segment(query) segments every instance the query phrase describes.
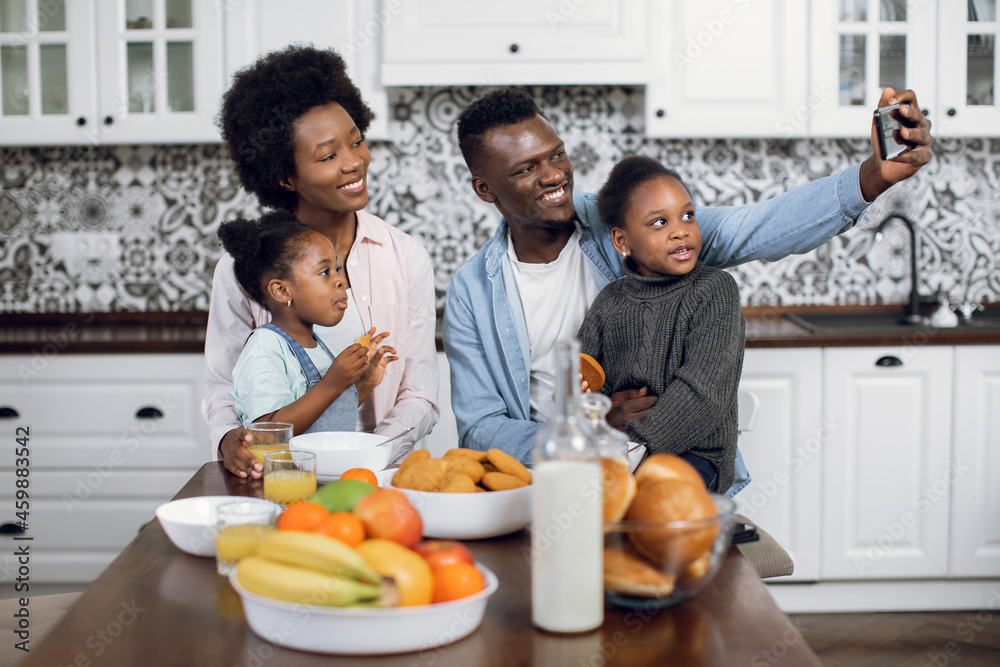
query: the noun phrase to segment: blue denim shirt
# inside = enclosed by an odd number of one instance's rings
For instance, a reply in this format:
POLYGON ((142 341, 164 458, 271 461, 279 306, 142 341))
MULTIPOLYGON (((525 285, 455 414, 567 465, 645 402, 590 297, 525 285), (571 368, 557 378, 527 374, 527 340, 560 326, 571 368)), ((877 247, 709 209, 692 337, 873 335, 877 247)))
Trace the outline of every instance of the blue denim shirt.
MULTIPOLYGON (((534 437, 541 425, 530 420, 529 388, 530 346, 521 300, 506 251, 507 223, 502 219, 495 234, 473 257, 454 274, 448 287, 443 325, 443 342, 450 366, 452 402, 461 446, 481 450, 497 447, 525 462, 530 460, 534 437)), ((703 240, 702 260, 711 265, 724 268, 759 259, 774 261, 788 255, 810 251, 852 227, 868 207, 861 194, 858 164, 838 174, 822 178, 757 204, 734 207, 696 207, 703 240)), ((598 290, 624 275, 620 256, 614 251, 609 234, 598 216, 595 194, 573 191, 581 245, 591 277, 598 290)), ((736 481, 727 493, 732 495, 749 483, 749 475, 738 451, 736 481)))

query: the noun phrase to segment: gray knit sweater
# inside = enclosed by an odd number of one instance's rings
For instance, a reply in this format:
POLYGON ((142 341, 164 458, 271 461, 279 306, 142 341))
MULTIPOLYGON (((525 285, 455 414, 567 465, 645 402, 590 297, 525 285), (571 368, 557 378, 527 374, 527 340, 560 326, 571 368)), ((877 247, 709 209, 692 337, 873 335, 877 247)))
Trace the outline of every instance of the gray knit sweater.
POLYGON ((606 371, 606 382, 601 391, 609 395, 622 390, 646 387, 660 400, 641 420, 630 420, 626 426, 630 439, 647 444, 651 452, 691 453, 709 460, 719 472, 718 489, 727 490, 733 482, 737 439, 737 396, 743 361, 745 328, 737 284, 727 272, 699 263, 688 275, 647 278, 638 274, 631 258, 625 262, 626 277, 605 287, 594 301, 579 331, 582 351, 594 357, 606 371))

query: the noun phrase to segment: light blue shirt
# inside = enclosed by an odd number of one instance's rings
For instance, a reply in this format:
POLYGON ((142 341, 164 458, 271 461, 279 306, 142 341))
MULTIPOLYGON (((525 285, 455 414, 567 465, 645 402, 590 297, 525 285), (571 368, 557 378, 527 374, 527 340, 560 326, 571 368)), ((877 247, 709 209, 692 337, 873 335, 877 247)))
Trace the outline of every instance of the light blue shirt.
MULTIPOLYGON (((233 370, 233 388, 229 394, 239 417, 244 426, 248 426, 260 416, 271 413, 292 403, 303 396, 308 389, 307 379, 301 365, 290 346, 275 332, 258 327, 249 337, 233 370)), ((321 346, 303 349, 322 376, 326 373, 333 361, 321 346)))
MULTIPOLYGON (((447 292, 443 328, 444 347, 450 365, 453 409, 456 416, 460 445, 479 450, 497 447, 525 462, 530 460, 533 440, 541 424, 531 421, 529 389, 530 345, 520 298, 506 251, 507 223, 502 219, 494 236, 452 276, 447 292)), ((737 207, 696 207, 703 242, 702 259, 707 264, 723 268, 759 259, 771 261, 810 251, 852 227, 868 207, 861 194, 858 164, 842 172, 808 183, 766 201, 737 207)), ((598 290, 624 275, 621 261, 598 214, 595 194, 574 191, 574 205, 577 213, 581 247, 587 259, 588 273, 598 290)), ((741 455, 737 456, 737 479, 743 467, 741 455)))

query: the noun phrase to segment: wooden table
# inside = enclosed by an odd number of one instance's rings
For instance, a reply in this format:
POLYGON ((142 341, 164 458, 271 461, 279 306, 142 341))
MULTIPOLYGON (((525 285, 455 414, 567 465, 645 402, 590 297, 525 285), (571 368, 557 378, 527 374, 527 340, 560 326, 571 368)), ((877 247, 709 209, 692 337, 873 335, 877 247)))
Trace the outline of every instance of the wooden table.
MULTIPOLYGON (((725 564, 710 585, 693 599, 670 609, 652 612, 606 609, 604 627, 578 636, 556 636, 536 630, 530 622, 530 570, 519 550, 530 541, 527 530, 501 538, 468 543, 477 558, 496 573, 501 585, 488 604, 481 628, 452 645, 413 653, 374 657, 326 656, 275 647, 252 634, 244 619, 239 597, 215 571, 215 559, 192 557, 173 547, 157 520, 152 520, 100 576, 28 656, 24 666, 111 665, 127 667, 169 665, 232 665, 288 667, 335 664, 422 667, 507 665, 582 666, 618 665, 773 665, 821 665, 818 659, 795 629, 791 620, 777 608, 756 574, 736 549, 731 549, 725 564)), ((219 462, 206 463, 178 493, 177 498, 204 495, 261 496, 261 481, 242 480, 226 473, 219 462)))

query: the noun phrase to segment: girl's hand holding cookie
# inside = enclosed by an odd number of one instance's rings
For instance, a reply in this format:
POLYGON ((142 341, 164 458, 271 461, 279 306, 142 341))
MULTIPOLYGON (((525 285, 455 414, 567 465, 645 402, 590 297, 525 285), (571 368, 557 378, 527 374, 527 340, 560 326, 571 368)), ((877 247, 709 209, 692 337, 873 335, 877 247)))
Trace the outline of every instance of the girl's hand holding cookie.
POLYGON ((395 349, 389 346, 381 346, 370 356, 366 370, 359 381, 374 387, 381 383, 384 377, 385 368, 387 364, 397 359, 397 356, 389 356, 397 354, 395 349))
POLYGON ((344 388, 354 385, 363 377, 368 367, 368 348, 356 343, 346 349, 335 358, 324 377, 328 381, 343 384, 344 388))

